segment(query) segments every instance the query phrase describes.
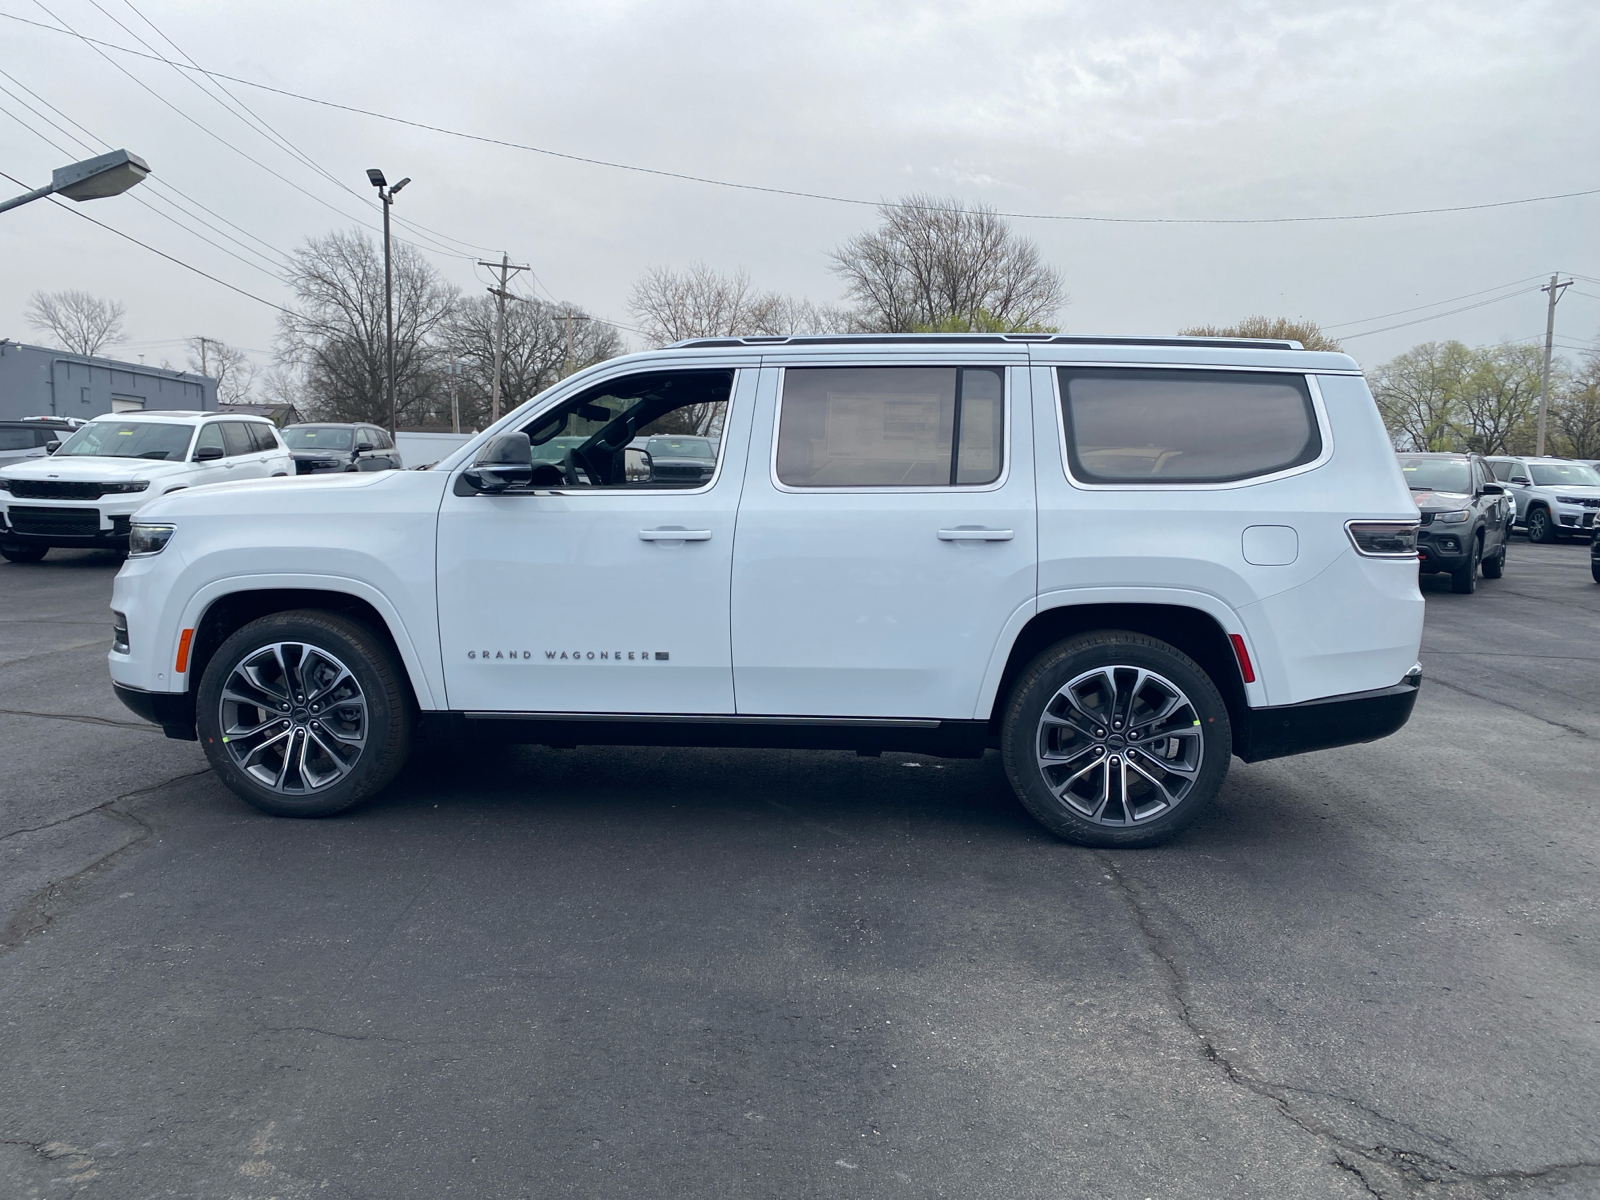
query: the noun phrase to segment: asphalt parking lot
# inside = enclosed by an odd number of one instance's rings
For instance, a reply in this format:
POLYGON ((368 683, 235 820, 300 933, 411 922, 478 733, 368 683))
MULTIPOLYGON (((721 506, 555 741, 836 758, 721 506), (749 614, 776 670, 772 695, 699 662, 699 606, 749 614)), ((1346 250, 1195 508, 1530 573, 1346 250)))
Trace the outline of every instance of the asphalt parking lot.
POLYGON ((279 821, 255 814, 214 781, 195 745, 168 741, 120 708, 104 675, 112 556, 58 551, 37 567, 0 564, 0 923, 0 1197, 898 1196, 913 1197, 1572 1197, 1600 1195, 1600 834, 1600 599, 1583 545, 1532 546, 1517 538, 1504 577, 1465 597, 1427 579, 1426 683, 1412 724, 1386 742, 1233 769, 1217 808, 1174 843, 1153 851, 1098 853, 1054 842, 1011 799, 998 763, 825 753, 527 749, 425 758, 382 800, 330 822, 279 821))

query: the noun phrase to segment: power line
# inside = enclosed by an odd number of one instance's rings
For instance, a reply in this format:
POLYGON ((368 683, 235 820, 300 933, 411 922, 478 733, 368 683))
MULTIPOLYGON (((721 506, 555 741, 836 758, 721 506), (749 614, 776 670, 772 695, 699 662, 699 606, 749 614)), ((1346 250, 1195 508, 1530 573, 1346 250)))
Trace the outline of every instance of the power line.
MULTIPOLYGON (((290 310, 227 282, 150 245, 122 231, 101 222, 53 196, 44 197, 58 207, 70 213, 141 247, 181 267, 237 293, 283 313, 291 315, 290 310)), ((1 176, 22 187, 27 185, 4 171, 0 171, 1 176)))
MULTIPOLYGON (((85 37, 70 29, 62 29, 7 13, 0 15, 50 32, 69 32, 92 44, 134 56, 150 59, 301 101, 458 138, 601 167, 738 190, 876 208, 919 210, 919 204, 866 199, 732 181, 600 159, 453 129, 301 94, 243 78, 174 62, 159 55, 85 37)), ((1569 192, 1474 204, 1366 213, 1262 218, 1122 217, 1097 215, 996 212, 993 216, 1014 219, 1120 224, 1261 225, 1357 221, 1470 212, 1599 195, 1600 187, 1569 192)), ((978 215, 974 210, 957 210, 964 215, 978 215)))
POLYGON ((1490 305, 1534 291, 1539 289, 1530 286, 1508 294, 1443 312, 1376 329, 1365 330, 1354 334, 1341 335, 1340 340, 1345 341, 1419 324, 1490 305))
POLYGON ((1319 326, 1325 331, 1353 325, 1357 325, 1418 311, 1498 291, 1537 279, 1542 279, 1543 275, 1529 277, 1510 283, 1443 300, 1383 314, 1379 314, 1366 318, 1319 326))
MULTIPOLYGON (((334 205, 304 188, 208 128, 109 57, 100 47, 109 46, 137 56, 167 63, 180 69, 196 70, 154 54, 147 54, 91 38, 74 29, 45 6, 41 0, 33 0, 37 5, 60 24, 61 28, 53 31, 68 33, 89 45, 105 60, 172 111, 197 128, 251 163, 297 191, 341 216, 376 232, 377 228, 340 210, 334 205)), ((459 258, 471 257, 446 250, 431 251, 459 258)), ((53 27, 37 22, 26 22, 48 30, 53 27)), ((429 251, 428 247, 408 243, 420 250, 429 251)))

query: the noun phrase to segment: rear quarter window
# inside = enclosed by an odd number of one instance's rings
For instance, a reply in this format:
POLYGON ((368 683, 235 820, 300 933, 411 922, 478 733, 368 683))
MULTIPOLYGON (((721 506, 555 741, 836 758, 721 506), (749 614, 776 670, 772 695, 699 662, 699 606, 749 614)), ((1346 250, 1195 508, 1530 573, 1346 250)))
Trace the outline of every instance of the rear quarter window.
POLYGON ((1159 485, 1226 483, 1267 475, 1315 461, 1322 452, 1322 442, 1308 386, 1303 376, 1271 373, 1127 368, 1064 368, 1058 372, 1068 463, 1074 479, 1090 484, 1159 485))

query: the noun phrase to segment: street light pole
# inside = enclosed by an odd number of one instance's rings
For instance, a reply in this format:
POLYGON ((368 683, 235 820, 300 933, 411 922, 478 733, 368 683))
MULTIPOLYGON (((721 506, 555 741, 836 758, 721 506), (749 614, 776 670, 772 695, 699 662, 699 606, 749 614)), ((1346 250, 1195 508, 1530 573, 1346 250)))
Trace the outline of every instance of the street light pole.
POLYGON ((389 412, 389 431, 393 437, 397 432, 397 405, 392 293, 392 260, 390 222, 390 211, 394 196, 411 180, 407 177, 390 187, 380 169, 368 169, 369 180, 377 189, 383 208, 384 271, 386 351, 386 387, 389 412))
POLYGON ((120 194, 141 182, 150 172, 149 166, 139 157, 125 150, 118 150, 54 170, 51 184, 5 201, 0 201, 0 213, 55 193, 80 202, 120 194))

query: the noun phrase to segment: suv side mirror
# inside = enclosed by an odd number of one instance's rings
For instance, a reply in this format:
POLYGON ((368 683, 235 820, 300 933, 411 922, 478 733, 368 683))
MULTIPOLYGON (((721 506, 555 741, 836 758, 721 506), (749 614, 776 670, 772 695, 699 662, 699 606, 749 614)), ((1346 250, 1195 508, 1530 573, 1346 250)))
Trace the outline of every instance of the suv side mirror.
POLYGON ((1511 483, 1515 485, 1527 486, 1530 482, 1529 478, 1525 476, 1515 476, 1510 479, 1511 483))
POLYGON ((638 448, 629 447, 624 450, 624 479, 626 483, 650 483, 653 478, 653 459, 648 451, 638 448))
POLYGON ((481 450, 477 459, 463 474, 462 478, 474 491, 492 494, 502 492, 512 486, 526 486, 531 482, 533 475, 531 445, 528 435, 522 431, 500 435, 481 450))
POLYGON ((1497 496, 1505 494, 1505 488, 1498 483, 1485 483, 1480 494, 1492 496, 1497 496))
POLYGON ((357 453, 364 453, 371 452, 375 447, 369 442, 363 441, 358 443, 355 448, 357 453))
POLYGON ((47 442, 44 448, 46 455, 53 455, 58 451, 62 443, 58 441, 47 442))
POLYGON ((225 456, 225 448, 218 446, 203 446, 196 449, 192 461, 200 462, 217 460, 225 456))

